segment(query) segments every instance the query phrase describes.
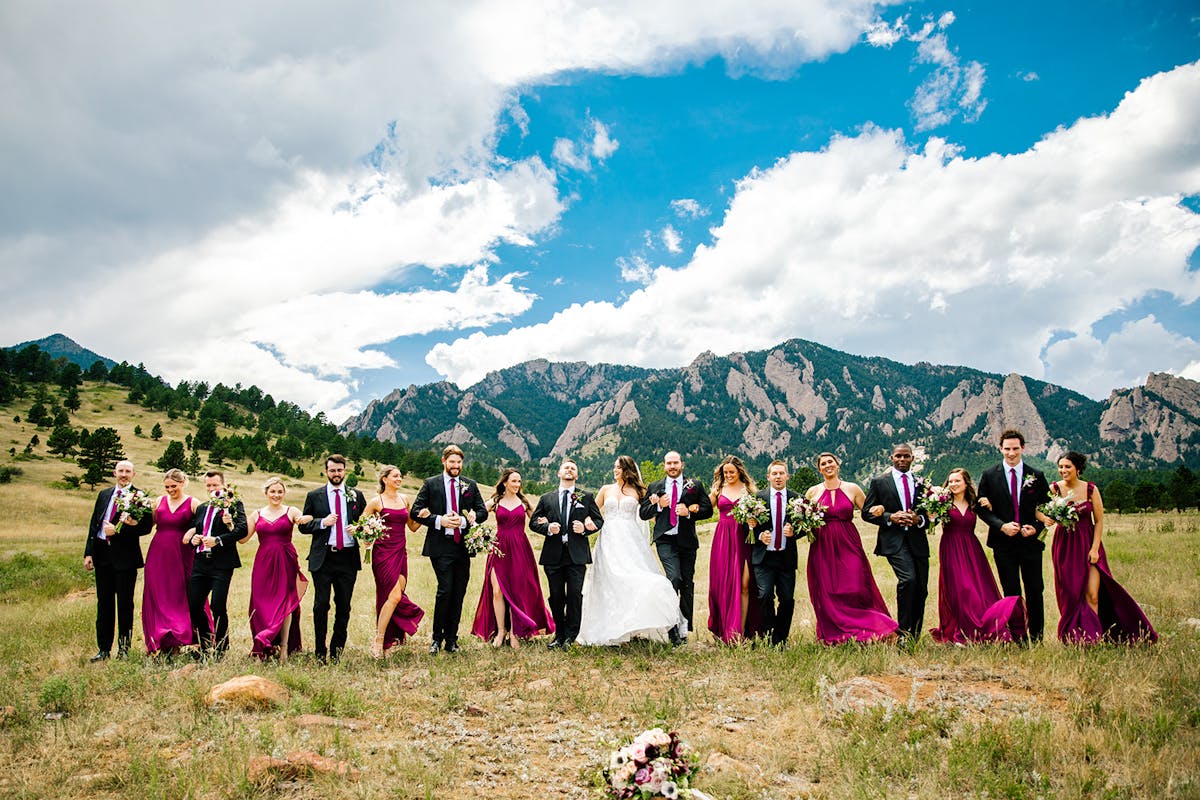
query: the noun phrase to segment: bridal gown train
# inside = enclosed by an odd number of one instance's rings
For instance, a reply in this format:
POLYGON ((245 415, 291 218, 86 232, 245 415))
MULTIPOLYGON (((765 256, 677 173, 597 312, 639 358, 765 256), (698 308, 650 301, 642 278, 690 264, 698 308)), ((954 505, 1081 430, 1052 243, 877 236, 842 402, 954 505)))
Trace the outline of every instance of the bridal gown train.
POLYGON ((686 634, 686 623, 680 614, 678 598, 651 549, 647 524, 638 518, 638 501, 635 497, 614 495, 607 498, 603 508, 604 522, 593 552, 593 562, 586 574, 583 589, 581 624, 577 642, 586 645, 616 645, 637 637, 666 643, 671 628, 678 625, 682 636, 686 634))

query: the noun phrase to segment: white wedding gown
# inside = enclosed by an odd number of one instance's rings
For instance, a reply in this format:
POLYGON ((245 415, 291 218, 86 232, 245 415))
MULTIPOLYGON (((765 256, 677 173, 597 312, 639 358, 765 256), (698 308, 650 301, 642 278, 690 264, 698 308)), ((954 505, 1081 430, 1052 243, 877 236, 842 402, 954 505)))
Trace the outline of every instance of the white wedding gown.
POLYGON ((680 612, 678 597, 651 548, 647 523, 638 518, 638 501, 635 497, 617 495, 614 491, 606 499, 603 509, 604 521, 593 552, 593 562, 587 571, 584 581, 580 630, 576 642, 586 645, 616 645, 637 637, 662 642, 669 641, 669 630, 678 624, 681 637, 687 634, 686 623, 680 612))

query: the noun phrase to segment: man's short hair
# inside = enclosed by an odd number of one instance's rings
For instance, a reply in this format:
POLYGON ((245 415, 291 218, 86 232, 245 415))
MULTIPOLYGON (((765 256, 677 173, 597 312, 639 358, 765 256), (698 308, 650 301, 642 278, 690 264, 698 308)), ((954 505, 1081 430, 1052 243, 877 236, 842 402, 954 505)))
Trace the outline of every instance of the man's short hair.
POLYGON ((325 466, 327 467, 331 462, 334 463, 339 464, 344 467, 346 466, 347 462, 346 458, 342 454, 329 454, 325 460, 325 466))
POLYGON ((465 459, 465 455, 462 449, 456 445, 452 444, 445 447, 442 452, 441 460, 445 461, 450 455, 457 455, 461 458, 465 459))
POLYGON ((1025 445, 1025 438, 1019 430, 1013 429, 1006 429, 1000 434, 999 443, 1002 445, 1005 440, 1010 439, 1017 439, 1023 448, 1025 445))

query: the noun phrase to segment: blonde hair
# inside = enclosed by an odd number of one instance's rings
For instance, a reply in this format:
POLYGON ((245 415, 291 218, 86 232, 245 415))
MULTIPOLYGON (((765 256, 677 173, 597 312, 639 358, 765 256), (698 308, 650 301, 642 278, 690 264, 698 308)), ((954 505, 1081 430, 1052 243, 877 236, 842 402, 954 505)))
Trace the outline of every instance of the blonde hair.
POLYGON ((165 472, 163 478, 164 482, 168 480, 174 481, 186 485, 189 481, 187 475, 181 470, 177 468, 171 468, 165 472))
POLYGON ((262 489, 264 493, 274 484, 278 484, 282 486, 286 489, 286 485, 282 477, 278 476, 272 476, 266 480, 262 486, 262 489))
POLYGON ((385 480, 393 471, 400 472, 399 468, 393 465, 387 464, 380 467, 378 479, 379 492, 382 493, 386 487, 385 480))

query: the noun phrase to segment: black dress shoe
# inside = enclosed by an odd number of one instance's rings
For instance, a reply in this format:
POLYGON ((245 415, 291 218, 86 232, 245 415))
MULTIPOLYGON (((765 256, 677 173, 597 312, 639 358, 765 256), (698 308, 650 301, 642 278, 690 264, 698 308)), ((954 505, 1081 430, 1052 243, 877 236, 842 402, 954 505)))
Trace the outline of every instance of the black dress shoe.
POLYGON ((107 660, 111 657, 109 651, 104 651, 99 651, 91 657, 90 656, 89 662, 93 663, 107 660))
POLYGON ((446 653, 456 653, 460 650, 457 641, 451 641, 446 643, 445 647, 446 653))
POLYGON ((566 643, 563 640, 555 639, 546 646, 551 650, 562 649, 566 643))
POLYGON ((441 642, 435 641, 430 644, 429 653, 431 655, 437 655, 441 647, 441 642))
POLYGON ((671 644, 675 646, 680 646, 684 640, 680 635, 678 630, 678 626, 673 626, 668 632, 668 637, 671 644))

